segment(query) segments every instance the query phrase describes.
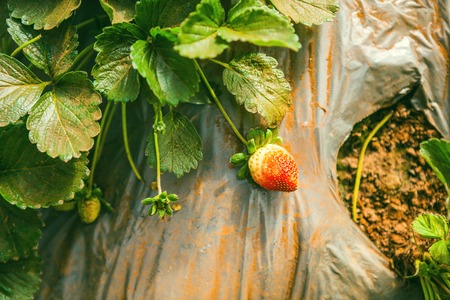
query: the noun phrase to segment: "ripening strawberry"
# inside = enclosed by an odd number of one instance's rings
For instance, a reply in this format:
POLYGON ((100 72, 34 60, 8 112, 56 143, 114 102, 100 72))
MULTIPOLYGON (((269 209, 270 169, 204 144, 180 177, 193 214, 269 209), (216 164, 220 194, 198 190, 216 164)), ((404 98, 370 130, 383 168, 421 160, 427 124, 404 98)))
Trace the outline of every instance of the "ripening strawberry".
POLYGON ((251 155, 248 162, 250 173, 255 182, 266 190, 273 190, 287 192, 291 192, 297 190, 298 184, 298 169, 295 161, 291 154, 284 148, 275 144, 268 144, 256 150, 256 152, 251 155))

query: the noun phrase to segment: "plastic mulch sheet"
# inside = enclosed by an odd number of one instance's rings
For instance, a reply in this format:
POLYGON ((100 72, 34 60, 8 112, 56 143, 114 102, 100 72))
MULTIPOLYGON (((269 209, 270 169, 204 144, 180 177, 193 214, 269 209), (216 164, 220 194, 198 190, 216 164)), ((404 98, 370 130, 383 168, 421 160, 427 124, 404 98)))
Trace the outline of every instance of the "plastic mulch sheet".
MULTIPOLYGON (((311 28, 297 27, 303 47, 299 52, 269 53, 277 56, 293 87, 293 105, 280 128, 280 134, 299 165, 299 189, 292 193, 268 192, 236 178, 237 171, 227 163, 231 155, 243 149, 214 105, 197 106, 189 105, 178 107, 194 121, 204 142, 204 157, 197 169, 180 179, 168 174, 163 174, 163 188, 179 196, 182 209, 171 218, 161 221, 156 217, 147 217, 147 209, 139 201, 154 194, 147 184, 154 179, 154 170, 147 168, 144 149, 153 118, 148 105, 142 101, 137 101, 129 107, 129 130, 133 155, 147 183, 139 182, 131 171, 125 156, 119 124, 110 137, 98 168, 97 181, 115 208, 112 213, 103 212, 93 225, 82 225, 75 213, 64 213, 48 219, 40 251, 44 260, 44 278, 38 298, 43 299, 406 299, 422 298, 420 288, 404 287, 402 282, 389 268, 387 260, 350 219, 338 193, 336 175, 336 160, 338 151, 356 122, 383 107, 389 106, 412 90, 418 90, 412 100, 415 107, 423 111, 444 137, 449 138, 448 62, 450 2, 443 0, 341 0, 339 13, 333 23, 311 28)), ((260 121, 225 97, 224 102, 242 132, 258 125, 260 121)))

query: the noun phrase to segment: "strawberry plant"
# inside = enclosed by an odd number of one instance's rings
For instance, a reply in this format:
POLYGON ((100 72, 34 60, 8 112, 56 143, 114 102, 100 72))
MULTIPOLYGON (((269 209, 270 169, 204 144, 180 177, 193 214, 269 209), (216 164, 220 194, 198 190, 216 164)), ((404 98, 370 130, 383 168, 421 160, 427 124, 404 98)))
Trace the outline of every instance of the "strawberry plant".
POLYGON ((282 146, 275 132, 291 105, 290 86, 275 58, 263 53, 266 47, 286 48, 296 52, 301 46, 293 24, 300 23, 306 26, 317 25, 332 19, 338 7, 335 0, 326 0, 319 3, 297 0, 270 1, 248 0, 235 1, 195 0, 88 1, 74 0, 65 1, 7 0, 0 3, 0 232, 0 298, 5 299, 30 299, 39 286, 40 260, 36 251, 43 223, 38 209, 52 207, 65 210, 76 209, 82 222, 93 223, 104 208, 112 209, 95 183, 95 173, 114 114, 120 107, 125 151, 131 168, 139 180, 144 181, 133 161, 128 143, 127 104, 134 101, 146 101, 154 117, 153 127, 145 149, 148 165, 156 171, 150 180, 156 192, 150 191, 143 204, 150 205, 149 214, 162 217, 174 214, 170 203, 179 199, 177 195, 162 188, 161 173, 168 172, 180 177, 197 167, 202 158, 203 142, 190 118, 182 112, 185 105, 215 105, 247 152, 233 156, 232 163, 243 166, 237 175, 270 190, 292 191, 297 188, 297 167, 291 155, 282 146), (218 97, 219 92, 234 95, 237 105, 242 105, 247 111, 262 116, 261 126, 268 128, 249 130, 246 140, 233 123, 218 97), (247 49, 259 49, 238 54, 231 49, 240 44, 248 44, 247 49), (212 71, 222 70, 222 80, 212 80, 208 75, 212 71))
POLYGON ((443 216, 428 213, 424 213, 416 218, 411 225, 415 233, 424 238, 431 239, 438 239, 429 247, 428 251, 424 251, 421 259, 416 260, 415 265, 416 269, 416 273, 408 278, 419 277, 423 291, 425 299, 429 300, 436 299, 446 299, 450 297, 450 253, 448 237, 449 232, 447 219, 443 216))

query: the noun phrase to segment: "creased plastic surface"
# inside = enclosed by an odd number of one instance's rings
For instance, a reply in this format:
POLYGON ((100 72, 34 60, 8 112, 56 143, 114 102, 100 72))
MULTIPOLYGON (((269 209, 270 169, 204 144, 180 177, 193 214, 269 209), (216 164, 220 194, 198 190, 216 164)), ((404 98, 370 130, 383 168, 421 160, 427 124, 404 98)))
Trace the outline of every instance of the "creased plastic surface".
MULTIPOLYGON (((298 53, 281 52, 277 54, 293 83, 294 104, 281 126, 280 134, 296 159, 300 169, 299 190, 293 193, 268 192, 236 179, 236 170, 229 167, 228 158, 241 147, 214 106, 184 106, 179 108, 194 119, 204 143, 204 158, 197 169, 179 180, 170 175, 163 175, 165 189, 178 194, 182 208, 172 219, 160 222, 157 218, 148 218, 140 200, 153 194, 148 187, 135 179, 126 160, 119 133, 112 137, 99 167, 98 181, 115 207, 114 213, 104 213, 94 225, 82 225, 74 214, 66 213, 48 223, 41 249, 45 264, 43 284, 38 298, 45 299, 421 299, 421 290, 402 287, 402 283, 388 267, 388 262, 349 218, 338 196, 335 168, 337 152, 355 123, 382 107, 388 106, 416 87, 418 91, 413 101, 417 109, 422 109, 446 138, 450 137, 447 52, 448 48, 450 3, 446 1, 409 0, 375 1, 342 0, 337 18, 333 23, 309 29, 297 28, 303 47, 298 53)), ((154 180, 154 172, 146 166, 144 154, 145 138, 153 121, 145 103, 136 102, 130 108, 129 118, 138 121, 129 131, 134 155, 147 182, 154 180)), ((230 113, 243 130, 258 124, 255 118, 236 108, 230 113)))

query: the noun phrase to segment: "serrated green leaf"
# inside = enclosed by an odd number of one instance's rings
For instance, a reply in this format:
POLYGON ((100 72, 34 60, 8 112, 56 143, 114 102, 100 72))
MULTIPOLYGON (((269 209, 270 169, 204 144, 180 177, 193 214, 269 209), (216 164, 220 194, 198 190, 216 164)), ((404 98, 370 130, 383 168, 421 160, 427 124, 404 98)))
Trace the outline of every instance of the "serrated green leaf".
POLYGON ((230 10, 227 19, 226 25, 218 29, 219 36, 228 42, 239 41, 249 42, 259 46, 274 46, 285 47, 297 51, 301 46, 298 38, 293 27, 288 18, 282 15, 277 11, 261 4, 258 0, 243 0, 230 10))
POLYGON ((195 12, 191 13, 187 19, 181 24, 181 31, 179 35, 179 45, 175 46, 175 49, 179 51, 182 56, 193 58, 214 58, 223 52, 228 46, 227 42, 218 37, 218 30, 225 20, 225 12, 219 0, 203 0, 197 7, 195 12))
POLYGON ((262 53, 249 53, 234 59, 224 71, 223 76, 224 83, 230 92, 235 95, 238 103, 245 106, 248 111, 254 113, 259 113, 264 119, 270 128, 278 127, 281 121, 284 117, 291 103, 290 86, 284 76, 283 72, 276 68, 278 63, 275 59, 262 53))
POLYGON ((45 93, 38 101, 31 111, 27 123, 27 127, 30 131, 29 137, 31 142, 37 144, 38 149, 42 152, 46 152, 50 157, 55 157, 59 156, 62 160, 67 161, 74 157, 80 157, 81 152, 90 150, 93 145, 93 138, 100 132, 100 125, 96 122, 101 116, 101 112, 98 106, 101 102, 101 97, 95 91, 85 72, 69 72, 60 77, 58 81, 55 83, 53 91, 45 93))
POLYGON ((33 256, 28 258, 24 258, 17 261, 12 260, 5 263, 0 263, 0 299, 5 300, 15 300, 19 299, 23 300, 28 299, 34 299, 34 294, 38 291, 41 280, 42 267, 42 263, 40 258, 36 256, 33 256))
POLYGON ((160 27, 165 28, 177 26, 188 17, 189 13, 195 10, 196 5, 201 1, 199 0, 186 0, 182 1, 176 0, 142 0, 136 3, 136 15, 135 20, 137 25, 144 29, 148 33, 151 28, 160 27))
POLYGON ((275 7, 282 13, 290 18, 296 23, 301 23, 308 26, 317 25, 333 20, 334 17, 339 8, 339 0, 270 0, 275 7))
POLYGON ((174 106, 181 102, 187 102, 199 89, 199 78, 193 61, 187 58, 181 56, 173 49, 176 38, 171 32, 158 29, 152 29, 152 44, 146 41, 140 40, 133 44, 131 54, 133 65, 146 80, 151 89, 163 105, 167 103, 174 106))
POLYGON ((132 45, 139 39, 146 39, 146 35, 138 26, 128 23, 120 23, 103 29, 103 33, 97 36, 97 40, 93 48, 99 52, 96 58, 96 64, 92 70, 92 74, 94 78, 94 85, 96 89, 107 96, 108 100, 113 101, 126 102, 135 100, 139 94, 140 89, 139 74, 133 67, 130 55, 132 45))
POLYGON ((448 265, 450 264, 450 253, 445 240, 441 240, 436 242, 428 249, 431 255, 431 256, 436 262, 448 265))
POLYGON ((44 83, 38 78, 26 67, 18 60, 5 54, 0 53, 0 127, 2 127, 15 122, 28 113, 28 112, 38 100, 47 83, 44 83))
POLYGON ((58 26, 63 21, 71 16, 74 10, 75 10, 81 5, 81 0, 48 0, 44 1, 38 0, 29 0, 25 1, 21 0, 8 0, 8 4, 11 11, 11 16, 15 18, 20 18, 23 24, 28 25, 34 24, 34 29, 39 30, 43 29, 48 30, 58 26))
POLYGON ((431 238, 446 239, 449 231, 447 220, 444 216, 433 214, 428 213, 424 213, 416 218, 412 223, 412 227, 414 231, 423 237, 427 238, 431 238))
POLYGON ((438 177, 445 186, 449 193, 450 175, 450 142, 443 139, 431 139, 421 143, 420 146, 420 152, 421 156, 425 159, 432 168, 437 177, 438 177))
POLYGON ((57 204, 61 201, 73 198, 75 192, 79 190, 83 187, 83 179, 87 176, 88 170, 86 166, 88 161, 84 156, 78 159, 74 159, 66 163, 58 159, 52 159, 45 154, 38 151, 35 146, 30 143, 28 139, 28 133, 25 126, 11 126, 0 129, 0 178, 0 194, 9 202, 22 208, 29 207, 35 208, 44 207, 57 204))
MULTIPOLYGON (((166 126, 166 130, 164 134, 158 135, 159 147, 161 155, 161 171, 164 172, 168 171, 173 173, 178 177, 182 176, 198 166, 198 161, 202 159, 202 141, 194 126, 187 117, 175 111, 170 111, 163 119, 166 126)), ((156 159, 155 144, 152 132, 149 137, 146 149, 146 153, 150 167, 156 168, 156 159)))
POLYGON ((16 43, 20 45, 25 43, 41 34, 42 38, 24 48, 23 52, 27 58, 31 62, 37 67, 45 71, 50 76, 54 78, 69 70, 73 63, 77 54, 78 38, 75 27, 71 26, 68 22, 63 23, 57 28, 48 31, 38 32, 29 26, 25 26, 17 20, 13 19, 7 19, 8 31, 16 43))
POLYGON ((24 210, 10 204, 0 196, 0 263, 4 263, 12 259, 18 260, 17 259, 30 256, 37 249, 38 243, 42 234, 41 229, 43 226, 43 222, 40 217, 38 211, 30 209, 24 210))
POLYGON ((135 13, 135 0, 100 0, 100 4, 107 13, 110 19, 112 24, 120 23, 124 22, 128 22, 134 19, 135 13))

